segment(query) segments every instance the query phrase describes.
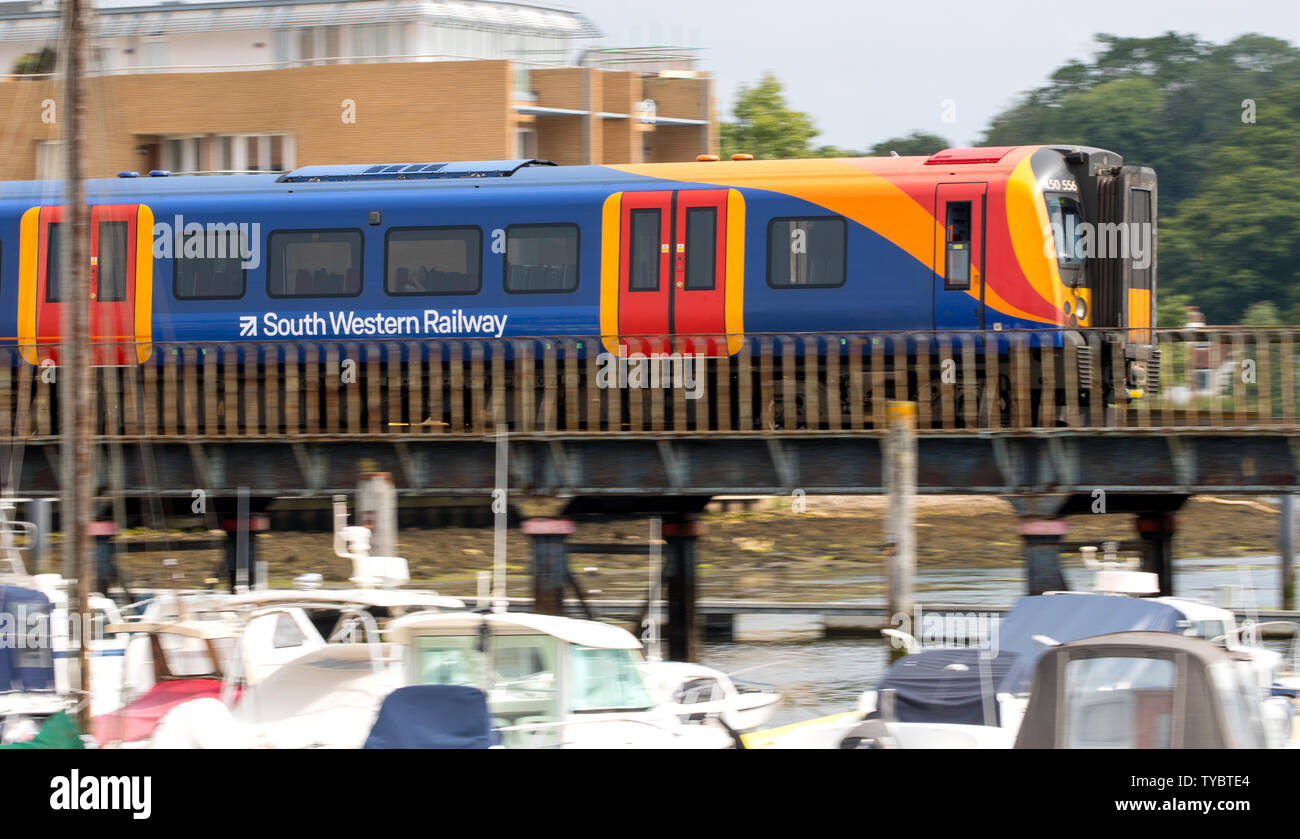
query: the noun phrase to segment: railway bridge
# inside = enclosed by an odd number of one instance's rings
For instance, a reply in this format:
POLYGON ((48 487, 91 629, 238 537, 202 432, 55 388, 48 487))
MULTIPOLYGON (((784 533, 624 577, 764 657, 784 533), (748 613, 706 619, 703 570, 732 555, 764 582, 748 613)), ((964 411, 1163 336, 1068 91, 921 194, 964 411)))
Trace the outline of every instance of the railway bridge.
MULTIPOLYGON (((1021 515, 1030 589, 1051 588, 1068 515, 1135 513, 1147 564, 1172 591, 1169 557, 1176 509, 1193 493, 1291 494, 1300 483, 1300 441, 1295 374, 1298 329, 1147 330, 1137 338, 1158 348, 1145 389, 1127 385, 1124 342, 1102 330, 1084 330, 1084 341, 1055 347, 1050 333, 874 333, 729 336, 740 351, 730 357, 696 357, 693 338, 644 339, 674 353, 667 358, 610 357, 599 337, 420 340, 408 342, 323 340, 301 343, 155 344, 135 348, 143 363, 96 369, 95 488, 106 502, 189 501, 198 489, 215 504, 230 504, 242 488, 254 499, 351 493, 364 473, 388 472, 400 493, 486 499, 503 483, 498 460, 505 453, 505 483, 511 496, 561 498, 553 521, 528 523, 540 546, 562 539, 584 515, 664 515, 670 569, 691 577, 693 518, 714 494, 875 494, 884 491, 887 401, 917 402, 917 492, 1004 495, 1021 515)), ((10 496, 56 496, 59 491, 59 402, 54 348, 43 344, 0 348, 0 481, 10 496)))

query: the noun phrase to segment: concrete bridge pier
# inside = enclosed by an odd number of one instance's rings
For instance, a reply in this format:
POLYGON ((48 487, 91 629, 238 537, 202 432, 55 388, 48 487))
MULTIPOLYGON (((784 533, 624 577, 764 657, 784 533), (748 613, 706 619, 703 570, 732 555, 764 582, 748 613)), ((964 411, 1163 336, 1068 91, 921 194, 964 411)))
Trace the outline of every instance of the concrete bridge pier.
POLYGON ((1026 569, 1027 594, 1038 595, 1048 591, 1063 591, 1068 589, 1060 565, 1061 542, 1068 529, 1066 521, 1062 518, 1025 518, 1019 523, 1018 530, 1023 540, 1026 569))
POLYGON ((568 558, 567 538, 574 532, 575 526, 573 521, 565 519, 543 518, 526 519, 522 524, 523 532, 530 537, 533 559, 534 609, 537 613, 563 616, 565 612, 564 596, 570 577, 568 558))
POLYGON ((663 577, 666 583, 667 607, 667 624, 665 633, 669 659, 675 661, 696 661, 699 647, 699 633, 696 618, 697 584, 696 563, 696 541, 702 527, 694 514, 679 514, 666 519, 661 528, 665 543, 663 577))
POLYGON ((1136 522, 1137 529, 1143 542, 1142 570, 1156 574, 1159 581, 1159 592, 1161 596, 1173 596, 1173 537, 1176 531, 1176 517, 1171 511, 1139 513, 1136 522))

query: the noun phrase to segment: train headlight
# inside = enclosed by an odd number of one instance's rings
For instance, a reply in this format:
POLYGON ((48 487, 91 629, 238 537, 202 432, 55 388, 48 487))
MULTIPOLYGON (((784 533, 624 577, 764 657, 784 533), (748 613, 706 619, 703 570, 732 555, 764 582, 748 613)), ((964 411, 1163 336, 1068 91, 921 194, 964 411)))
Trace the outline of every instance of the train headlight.
POLYGON ((1074 303, 1074 309, 1076 317, 1082 321, 1087 317, 1088 307, 1085 299, 1076 297, 1074 303))

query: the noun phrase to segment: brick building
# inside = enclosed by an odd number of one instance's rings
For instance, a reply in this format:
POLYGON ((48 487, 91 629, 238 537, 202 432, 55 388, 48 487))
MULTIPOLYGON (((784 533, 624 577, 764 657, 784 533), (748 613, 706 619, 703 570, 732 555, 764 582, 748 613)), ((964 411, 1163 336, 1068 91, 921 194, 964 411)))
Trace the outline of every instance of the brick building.
MULTIPOLYGON (((675 161, 718 150, 710 84, 690 49, 612 49, 590 46, 601 33, 580 13, 552 7, 488 0, 336 0, 327 4, 294 0, 237 0, 98 8, 90 78, 88 176, 109 176, 123 170, 169 169, 175 172, 279 171, 310 164, 541 157, 561 164, 675 161)), ((11 115, 0 131, 6 155, 0 165, 0 180, 60 177, 59 81, 39 63, 42 48, 57 49, 58 6, 47 2, 0 3, 0 59, 8 72, 0 83, 0 113, 11 115)))

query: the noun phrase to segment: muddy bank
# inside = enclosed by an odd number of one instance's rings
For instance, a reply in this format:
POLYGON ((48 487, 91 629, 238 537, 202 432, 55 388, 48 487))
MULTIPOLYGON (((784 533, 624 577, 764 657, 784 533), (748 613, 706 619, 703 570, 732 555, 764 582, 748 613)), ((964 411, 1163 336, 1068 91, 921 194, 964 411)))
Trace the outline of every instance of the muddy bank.
MULTIPOLYGON (((698 550, 700 596, 808 599, 878 596, 885 503, 881 497, 808 497, 804 513, 792 512, 790 498, 765 499, 747 512, 706 512, 698 550)), ((1020 575, 1020 551, 1013 512, 1004 500, 982 496, 938 497, 918 498, 917 521, 918 561, 920 566, 1005 568, 1009 579, 1020 575)), ((1197 497, 1179 513, 1175 557, 1240 557, 1276 553, 1277 510, 1264 499, 1197 497)), ((399 552, 409 560, 412 583, 463 597, 475 593, 477 572, 491 568, 491 528, 404 529, 399 552)), ((317 571, 332 581, 345 581, 350 572, 347 563, 333 556, 331 534, 281 531, 258 536, 258 557, 267 562, 272 586, 287 586, 294 575, 317 571)), ((131 534, 127 538, 157 540, 157 549, 123 555, 120 563, 136 586, 158 586, 163 584, 162 559, 176 556, 191 586, 219 578, 223 559, 217 549, 181 551, 184 541, 205 538, 206 534, 131 534)), ((583 555, 571 555, 571 566, 590 597, 643 597, 647 567, 645 557, 583 555)), ((650 533, 646 521, 583 522, 573 542, 644 544, 650 533)), ((1071 517, 1069 541, 1136 537, 1131 515, 1071 517)), ((509 583, 512 594, 530 594, 528 538, 514 528, 508 535, 509 583)))

